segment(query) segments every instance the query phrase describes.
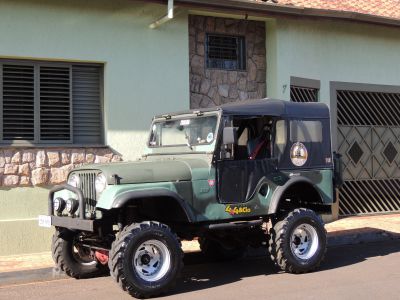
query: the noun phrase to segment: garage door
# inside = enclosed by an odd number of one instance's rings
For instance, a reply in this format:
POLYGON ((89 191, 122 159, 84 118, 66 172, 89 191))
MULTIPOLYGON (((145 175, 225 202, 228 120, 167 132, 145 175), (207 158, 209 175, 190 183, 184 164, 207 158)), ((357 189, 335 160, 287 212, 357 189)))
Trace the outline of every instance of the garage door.
POLYGON ((336 90, 337 103, 338 143, 338 152, 342 154, 344 165, 344 184, 339 196, 339 215, 350 215, 391 212, 400 211, 400 93, 362 92, 364 91, 336 90))

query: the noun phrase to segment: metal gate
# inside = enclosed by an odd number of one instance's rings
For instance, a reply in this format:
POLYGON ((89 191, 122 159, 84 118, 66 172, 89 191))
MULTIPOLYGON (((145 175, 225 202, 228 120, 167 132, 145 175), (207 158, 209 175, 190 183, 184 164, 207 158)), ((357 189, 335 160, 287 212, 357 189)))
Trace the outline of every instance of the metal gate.
POLYGON ((336 90, 337 103, 338 139, 338 152, 342 154, 344 166, 344 183, 339 195, 339 215, 350 215, 400 211, 400 93, 365 92, 361 91, 336 90))

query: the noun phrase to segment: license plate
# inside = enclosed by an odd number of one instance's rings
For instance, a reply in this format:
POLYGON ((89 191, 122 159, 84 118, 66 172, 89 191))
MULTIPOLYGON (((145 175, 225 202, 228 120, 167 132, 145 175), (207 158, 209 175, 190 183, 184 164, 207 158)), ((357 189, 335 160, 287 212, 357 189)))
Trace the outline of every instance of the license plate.
POLYGON ((45 227, 50 228, 52 224, 51 223, 51 216, 43 215, 39 215, 38 218, 38 222, 40 227, 45 227))

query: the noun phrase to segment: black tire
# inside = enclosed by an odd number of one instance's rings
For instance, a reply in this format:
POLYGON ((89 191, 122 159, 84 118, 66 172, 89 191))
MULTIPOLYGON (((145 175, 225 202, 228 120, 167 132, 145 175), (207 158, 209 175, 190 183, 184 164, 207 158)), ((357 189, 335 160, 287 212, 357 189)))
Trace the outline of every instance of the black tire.
POLYGON ((88 255, 84 257, 82 251, 90 251, 79 247, 79 243, 76 242, 77 233, 66 229, 58 229, 54 234, 52 240, 52 257, 57 266, 69 276, 77 279, 97 277, 108 273, 108 267, 101 264, 96 259, 91 259, 88 255), (77 252, 77 249, 80 249, 81 253, 77 252))
POLYGON ((276 222, 270 231, 269 250, 271 258, 281 270, 295 274, 310 272, 318 268, 320 264, 323 260, 327 249, 327 236, 322 219, 313 211, 302 207, 291 212, 284 218, 276 222), (295 234, 296 228, 298 234, 295 234), (303 246, 304 243, 309 246, 303 246))
POLYGON ((204 256, 210 259, 215 260, 220 260, 227 261, 239 259, 243 257, 246 251, 247 247, 242 245, 225 245, 218 242, 214 240, 206 238, 200 238, 199 240, 200 248, 204 256))
MULTIPOLYGON (((111 275, 124 291, 126 291, 132 296, 138 298, 145 298, 157 296, 166 292, 172 288, 183 267, 183 254, 180 241, 167 225, 152 221, 135 223, 125 227, 113 243, 110 255, 109 266, 111 271, 111 275), (163 275, 159 278, 147 279, 146 276, 150 276, 143 270, 150 265, 148 263, 141 271, 137 264, 146 264, 143 260, 146 254, 146 249, 145 242, 155 243, 159 243, 160 249, 156 246, 157 251, 152 253, 161 253, 163 249, 167 249, 168 253, 160 260, 164 263, 169 259, 168 267, 163 275), (142 255, 135 259, 135 255, 142 255)), ((161 270, 164 266, 161 263, 161 270)), ((159 267, 157 262, 156 268, 159 267)))

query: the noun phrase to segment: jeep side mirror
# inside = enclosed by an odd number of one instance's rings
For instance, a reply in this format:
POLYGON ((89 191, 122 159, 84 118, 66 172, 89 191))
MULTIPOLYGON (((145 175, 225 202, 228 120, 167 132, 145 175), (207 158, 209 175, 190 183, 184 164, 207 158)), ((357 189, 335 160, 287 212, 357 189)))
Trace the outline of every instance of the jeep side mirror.
POLYGON ((225 145, 232 144, 236 144, 237 142, 237 127, 225 127, 223 131, 223 144, 225 145))

